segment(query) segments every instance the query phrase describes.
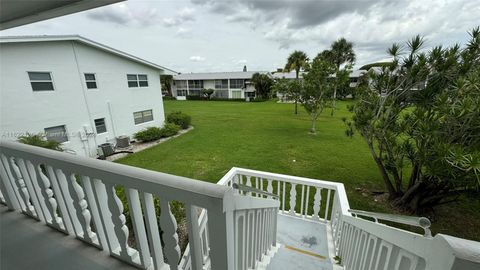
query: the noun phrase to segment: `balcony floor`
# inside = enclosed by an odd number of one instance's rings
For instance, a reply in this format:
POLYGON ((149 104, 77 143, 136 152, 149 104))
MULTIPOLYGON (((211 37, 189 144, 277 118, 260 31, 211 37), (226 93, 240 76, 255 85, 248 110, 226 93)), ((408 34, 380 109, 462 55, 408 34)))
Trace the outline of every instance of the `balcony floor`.
POLYGON ((293 269, 312 270, 332 270, 333 266, 330 260, 328 251, 327 226, 323 223, 315 222, 283 214, 278 214, 277 227, 277 243, 281 245, 279 249, 270 262, 266 269, 271 270, 293 269))
POLYGON ((31 270, 31 269, 40 270, 87 270, 105 270, 109 269, 122 270, 130 270, 137 269, 109 256, 107 252, 101 251, 74 238, 66 235, 40 223, 33 219, 17 212, 9 212, 5 206, 0 205, 0 269, 31 270))

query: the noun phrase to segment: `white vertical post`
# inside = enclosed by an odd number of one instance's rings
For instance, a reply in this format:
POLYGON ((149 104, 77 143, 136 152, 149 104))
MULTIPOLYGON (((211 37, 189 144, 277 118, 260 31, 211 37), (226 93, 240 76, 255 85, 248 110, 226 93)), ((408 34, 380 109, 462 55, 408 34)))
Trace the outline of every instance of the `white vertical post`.
POLYGON ((163 237, 165 244, 165 254, 171 270, 177 270, 180 257, 180 249, 178 245, 178 236, 176 231, 177 229, 177 223, 175 218, 171 212, 170 206, 168 201, 160 198, 160 205, 161 209, 160 222, 161 227, 164 232, 163 237))
POLYGON ((158 223, 154 204, 153 195, 149 193, 143 193, 143 199, 142 201, 144 209, 146 225, 149 240, 154 264, 156 270, 163 268, 165 266, 162 247, 158 227, 158 223))
POLYGON ((0 162, 0 188, 2 191, 3 198, 5 201, 9 210, 15 210, 20 209, 20 203, 14 191, 14 188, 11 184, 13 179, 10 179, 7 173, 6 166, 8 166, 8 164, 4 164, 4 163, 1 159, 0 162))
MULTIPOLYGON (((203 270, 203 257, 200 236, 200 231, 198 219, 198 208, 192 205, 188 204, 187 203, 186 208, 187 223, 189 243, 191 260, 191 264, 192 270, 203 270)), ((249 180, 247 177, 247 181, 249 180)))
POLYGON ((140 254, 140 264, 146 268, 150 267, 152 263, 145 230, 145 226, 143 217, 142 210, 140 203, 138 191, 135 189, 125 187, 125 194, 126 194, 130 212, 130 216, 132 220, 137 246, 139 250, 140 254))
POLYGON ((291 184, 290 197, 290 208, 289 212, 291 215, 295 215, 296 197, 296 184, 294 183, 291 184))

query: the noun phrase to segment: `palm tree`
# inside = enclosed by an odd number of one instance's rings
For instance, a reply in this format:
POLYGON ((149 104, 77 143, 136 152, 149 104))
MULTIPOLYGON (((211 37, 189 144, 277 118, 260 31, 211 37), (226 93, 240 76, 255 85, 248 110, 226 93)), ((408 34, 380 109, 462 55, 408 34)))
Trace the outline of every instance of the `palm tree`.
MULTIPOLYGON (((309 59, 305 52, 296 50, 288 56, 286 67, 285 65, 285 70, 289 72, 293 70, 295 70, 296 74, 296 78, 298 81, 299 77, 299 73, 302 68, 304 70, 308 68, 309 64, 309 59)), ((295 99, 295 114, 299 113, 298 112, 297 105, 298 101, 299 100, 295 99)))
MULTIPOLYGON (((336 41, 331 44, 330 50, 321 53, 328 57, 336 67, 336 72, 340 71, 340 66, 344 64, 354 64, 356 57, 355 53, 353 49, 353 43, 348 41, 342 37, 336 41)), ((335 85, 334 91, 332 116, 336 108, 336 100, 337 88, 335 85)))

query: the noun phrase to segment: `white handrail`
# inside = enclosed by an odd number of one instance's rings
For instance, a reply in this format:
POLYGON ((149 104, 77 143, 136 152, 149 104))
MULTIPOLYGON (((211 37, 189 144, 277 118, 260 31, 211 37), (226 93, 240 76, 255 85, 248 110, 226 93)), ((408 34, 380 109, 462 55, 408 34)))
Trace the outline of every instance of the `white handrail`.
POLYGON ((425 217, 420 217, 400 215, 382 213, 370 212, 366 211, 349 209, 348 211, 355 216, 360 216, 369 217, 374 219, 377 224, 379 219, 385 220, 397 223, 414 226, 422 228, 424 231, 424 237, 432 237, 431 232, 429 228, 432 225, 429 219, 425 217))

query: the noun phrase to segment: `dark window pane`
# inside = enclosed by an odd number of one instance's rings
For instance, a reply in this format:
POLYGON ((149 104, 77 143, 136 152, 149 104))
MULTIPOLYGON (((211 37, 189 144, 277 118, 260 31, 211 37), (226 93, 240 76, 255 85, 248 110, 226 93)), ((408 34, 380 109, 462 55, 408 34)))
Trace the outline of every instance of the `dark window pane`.
POLYGON ((144 122, 153 121, 153 117, 152 110, 146 110, 148 111, 144 111, 143 114, 143 120, 144 122))
POLYGON ((105 123, 105 119, 103 118, 99 118, 101 119, 96 119, 94 120, 97 133, 97 134, 106 132, 107 131, 105 123))
POLYGON ((64 125, 60 126, 58 126, 46 128, 44 129, 46 136, 47 140, 53 140, 61 143, 64 142, 68 141, 68 137, 66 133, 66 129, 64 125))
POLYGON ((90 89, 96 89, 97 87, 97 86, 96 82, 86 82, 87 88, 90 89))
POLYGON ((128 81, 128 87, 138 87, 138 85, 137 81, 128 81))
POLYGON ((139 81, 139 86, 142 87, 148 87, 148 81, 139 81))
POLYGON ((51 80, 51 76, 49 72, 28 72, 28 73, 30 80, 47 80, 47 81, 51 80))
POLYGON ((137 75, 131 74, 127 74, 127 79, 130 80, 137 80, 137 75))
POLYGON ((83 74, 85 75, 85 79, 88 80, 95 80, 95 74, 85 73, 87 74, 83 74))
POLYGON ((32 87, 33 91, 50 91, 54 90, 53 83, 51 82, 31 82, 32 87))
POLYGON ((138 79, 141 80, 147 80, 147 75, 138 75, 138 79))

